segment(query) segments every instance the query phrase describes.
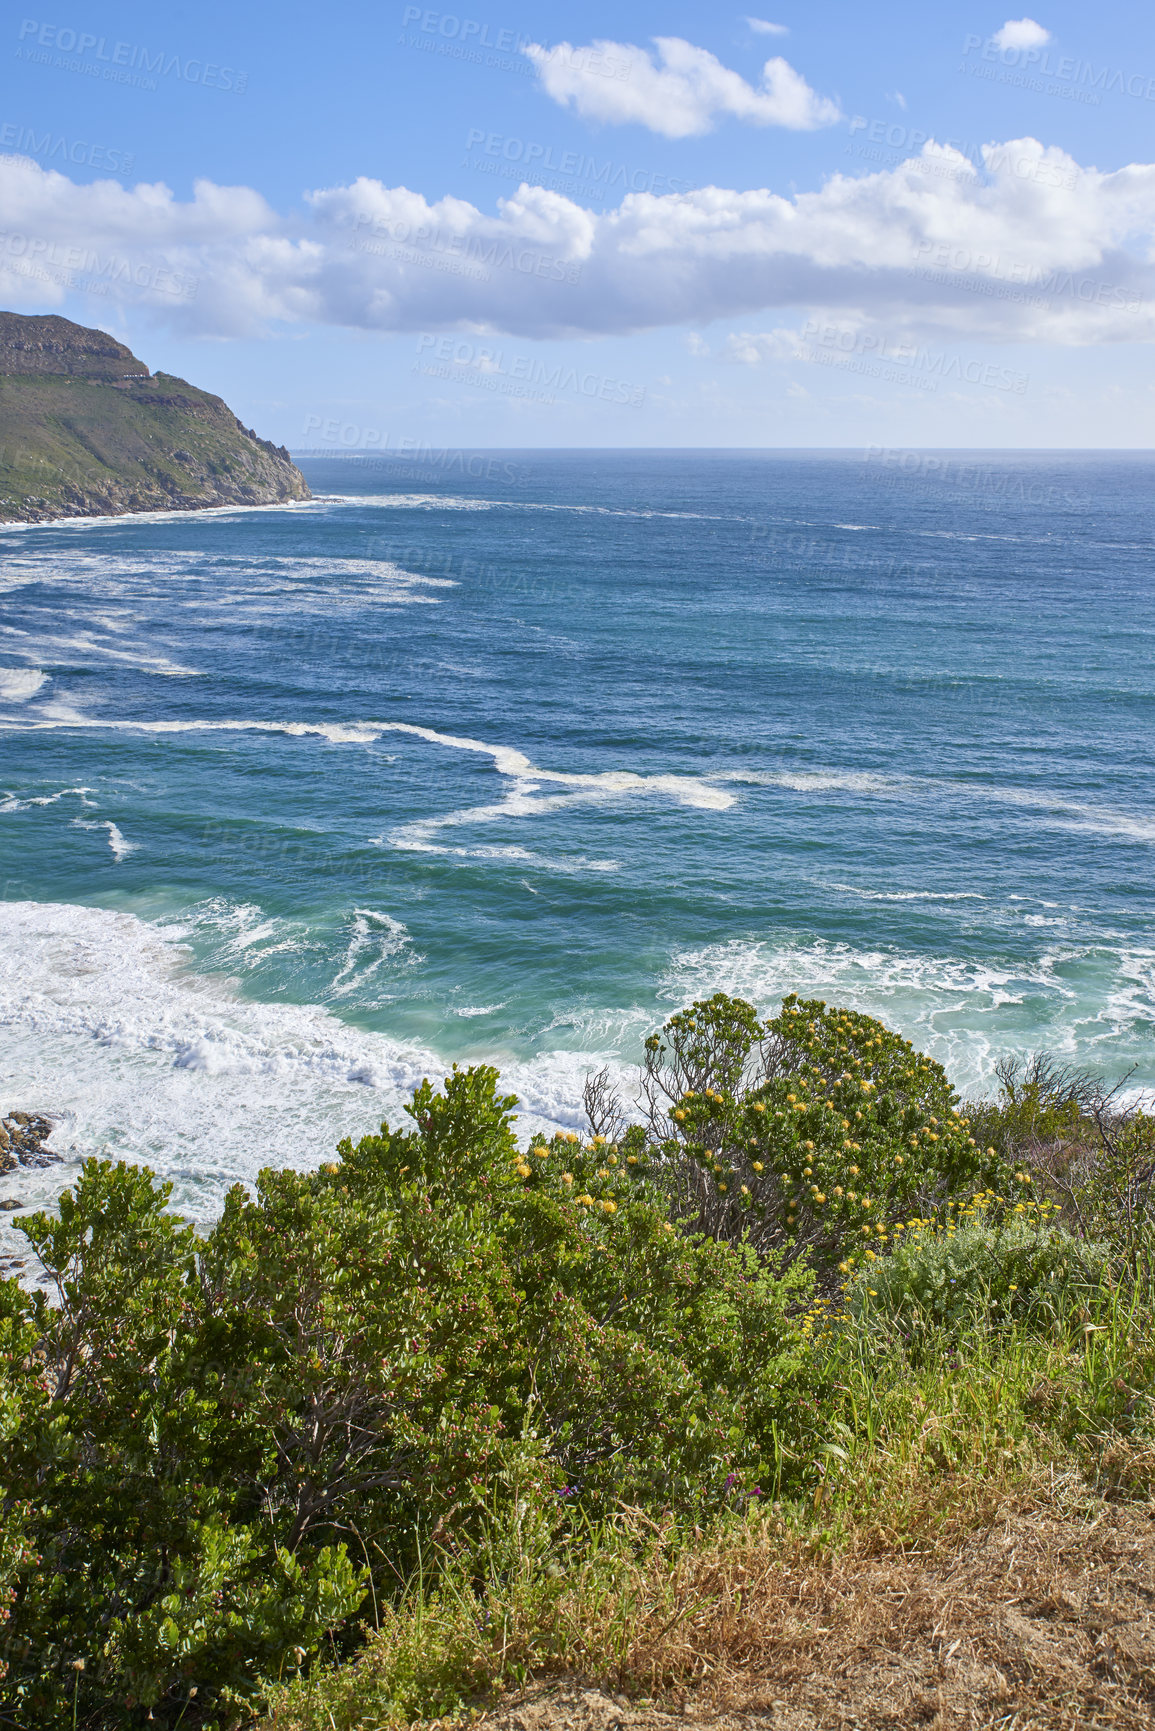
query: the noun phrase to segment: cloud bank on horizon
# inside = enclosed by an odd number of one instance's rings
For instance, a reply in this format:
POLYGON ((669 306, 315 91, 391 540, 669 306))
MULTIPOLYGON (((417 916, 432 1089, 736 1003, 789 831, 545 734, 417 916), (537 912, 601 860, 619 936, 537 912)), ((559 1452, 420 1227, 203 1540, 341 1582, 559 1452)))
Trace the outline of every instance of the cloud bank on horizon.
POLYGON ((59 305, 80 279, 108 317, 117 305, 142 307, 183 335, 252 338, 277 327, 308 324, 382 332, 442 330, 544 337, 616 335, 760 314, 781 307, 834 312, 845 323, 981 339, 1087 345, 1155 338, 1152 251, 1155 240, 1155 164, 1134 164, 1110 173, 1081 167, 1063 151, 1027 137, 985 149, 982 169, 954 149, 930 144, 895 168, 853 178, 835 173, 816 191, 783 194, 711 186, 678 195, 629 194, 617 209, 599 214, 552 191, 524 184, 491 214, 456 196, 430 202, 421 194, 369 178, 306 193, 304 214, 283 216, 254 189, 198 182, 193 199, 181 202, 162 184, 76 183, 26 157, 0 157, 0 292, 18 309, 59 305))

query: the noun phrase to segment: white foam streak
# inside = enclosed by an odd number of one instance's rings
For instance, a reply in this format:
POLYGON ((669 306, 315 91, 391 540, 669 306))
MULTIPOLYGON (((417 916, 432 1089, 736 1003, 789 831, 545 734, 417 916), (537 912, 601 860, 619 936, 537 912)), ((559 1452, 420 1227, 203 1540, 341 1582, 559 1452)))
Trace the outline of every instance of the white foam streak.
POLYGON ((706 521, 727 521, 721 514, 668 511, 645 508, 611 507, 587 503, 565 503, 432 494, 400 494, 341 495, 330 501, 347 505, 375 508, 485 512, 496 510, 515 510, 607 516, 616 518, 706 521))
POLYGON ((369 909, 356 909, 354 913, 351 933, 343 965, 332 981, 330 992, 335 998, 362 991, 374 977, 385 961, 403 959, 412 966, 424 959, 414 951, 405 925, 388 914, 369 909))
POLYGON ((1143 843, 1155 842, 1155 817, 1120 812, 1060 793, 945 779, 937 780, 853 770, 791 771, 738 770, 723 772, 711 779, 755 786, 776 787, 803 794, 844 793, 884 799, 896 799, 914 802, 991 803, 1026 809, 1038 813, 1042 822, 1064 830, 1119 837, 1143 843))
POLYGON ((141 844, 126 840, 116 823, 109 820, 86 820, 78 818, 73 820, 73 826, 87 830, 97 830, 102 829, 107 832, 109 845, 118 864, 129 854, 137 850, 141 844))
POLYGON ((39 669, 25 668, 18 669, 5 667, 0 669, 0 699, 17 703, 26 702, 47 683, 48 675, 39 669))
POLYGON ((512 780, 515 785, 502 801, 409 823, 376 840, 404 851, 455 853, 462 856, 511 858, 562 870, 617 871, 617 861, 581 859, 555 860, 517 848, 456 850, 433 839, 439 830, 462 825, 539 816, 571 804, 615 801, 634 796, 664 796, 688 808, 717 811, 732 808, 735 796, 701 778, 671 774, 647 775, 621 770, 587 773, 554 771, 536 766, 517 748, 489 743, 412 724, 388 721, 371 721, 349 724, 255 720, 107 720, 64 709, 57 713, 21 721, 0 718, 0 726, 28 731, 62 728, 135 731, 156 734, 205 733, 255 731, 297 737, 320 737, 332 744, 373 744, 386 733, 404 734, 449 749, 489 756, 499 774, 512 780), (537 786, 542 782, 575 790, 565 794, 537 796, 537 786))
POLYGON ((8 794, 0 803, 0 814, 27 810, 32 808, 49 806, 68 796, 79 796, 83 805, 90 806, 96 803, 86 797, 93 790, 83 787, 64 788, 51 795, 35 796, 22 799, 13 794, 8 794))

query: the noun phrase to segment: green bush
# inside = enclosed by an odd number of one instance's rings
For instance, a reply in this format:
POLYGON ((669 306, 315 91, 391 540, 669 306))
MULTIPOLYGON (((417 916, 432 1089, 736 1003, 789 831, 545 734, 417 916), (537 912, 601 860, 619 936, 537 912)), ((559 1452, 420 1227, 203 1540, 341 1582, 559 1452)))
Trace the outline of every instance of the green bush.
POLYGON ((790 1461, 804 1472, 813 1357, 793 1313, 811 1288, 802 1268, 780 1278, 747 1248, 689 1239, 673 1229, 644 1157, 561 1138, 518 1152, 495 1071, 479 1068, 416 1091, 408 1131, 384 1127, 314 1173, 262 1172, 254 1198, 235 1187, 215 1228, 202 1239, 165 1209, 169 1191, 144 1170, 90 1161, 56 1221, 40 1214, 21 1223, 56 1285, 57 1304, 0 1285, 6 1355, 0 1370, 0 1411, 19 1411, 3 1460, 6 1533, 23 1513, 31 1551, 4 1558, 16 1596, 0 1637, 0 1705, 30 1731, 77 1725, 213 1724, 354 1631, 351 1619, 392 1595, 428 1548, 472 1542, 505 1488, 557 1519, 585 1522, 624 1502, 703 1515, 790 1461))
POLYGON ((1099 1287, 1108 1269, 1107 1253, 1100 1246, 1075 1239, 1043 1204, 1021 1203, 1006 1212, 991 1209, 992 1198, 976 1197, 970 1206, 954 1213, 947 1224, 913 1220, 887 1256, 862 1260, 846 1280, 843 1297, 848 1314, 857 1322, 884 1322, 916 1343, 928 1337, 956 1342, 976 1329, 1006 1329, 1015 1324, 1043 1334, 1055 1330, 1078 1304, 1085 1303, 1099 1287))
POLYGON ((761 1025, 751 1005, 717 994, 673 1018, 647 1043, 646 1092, 658 1171, 666 1173, 676 1208, 706 1231, 731 1240, 743 1238, 829 1267, 858 1247, 887 1245, 893 1221, 927 1210, 968 1189, 1004 1182, 1003 1165, 995 1149, 979 1143, 942 1068, 871 1017, 788 996, 779 1015, 761 1025))
MULTIPOLYGON (((938 1330, 1053 1317, 1101 1267, 1054 1228, 1024 1224, 1031 1178, 982 1145, 941 1069, 872 1019, 791 996, 767 1023, 745 1002, 718 995, 673 1018, 647 1046, 641 1123, 595 1089, 596 1133, 517 1142, 496 1071, 477 1067, 417 1088, 404 1127, 383 1126, 313 1172, 262 1171, 252 1194, 236 1186, 204 1237, 168 1211, 169 1189, 145 1169, 89 1160, 58 1212, 18 1222, 47 1269, 52 1298, 0 1280, 0 1715, 30 1731, 163 1725, 190 1731, 231 1723, 282 1684, 360 1643, 359 1617, 398 1631, 400 1677, 411 1645, 405 1605, 436 1597, 442 1561, 484 1619, 495 1535, 537 1536, 525 1592, 549 1596, 553 1574, 538 1552, 589 1557, 624 1505, 637 1521, 697 1525, 768 1494, 815 1508, 858 1419, 837 1431, 842 1369, 825 1344, 839 1272, 851 1314, 938 1330), (981 1220, 951 1206, 991 1185, 1013 1198, 981 1220)), ((445 1679, 459 1671, 449 1629, 445 1679)))

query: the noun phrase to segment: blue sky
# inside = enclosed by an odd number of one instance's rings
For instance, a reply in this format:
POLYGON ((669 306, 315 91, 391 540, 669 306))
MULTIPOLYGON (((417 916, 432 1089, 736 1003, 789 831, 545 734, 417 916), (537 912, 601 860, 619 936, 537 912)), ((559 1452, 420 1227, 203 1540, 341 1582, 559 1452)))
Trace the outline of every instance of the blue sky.
POLYGON ((1155 404, 1149 360, 1155 329, 1155 19, 1138 5, 1016 7, 823 4, 746 14, 686 5, 530 5, 472 0, 457 13, 400 4, 117 6, 78 0, 74 11, 10 11, 0 33, 1 303, 20 311, 53 311, 115 331, 150 364, 222 392, 246 422, 292 447, 521 446, 1151 446, 1155 404))

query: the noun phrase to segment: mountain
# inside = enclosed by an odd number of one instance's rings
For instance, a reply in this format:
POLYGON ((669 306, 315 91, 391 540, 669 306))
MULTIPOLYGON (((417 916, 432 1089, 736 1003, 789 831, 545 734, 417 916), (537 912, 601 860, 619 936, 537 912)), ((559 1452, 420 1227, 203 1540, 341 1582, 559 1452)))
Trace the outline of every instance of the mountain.
POLYGON ((55 316, 27 316, 0 311, 0 521, 42 522, 53 518, 120 514, 135 511, 263 504, 311 497, 309 487, 287 453, 244 427, 222 399, 169 374, 153 373, 123 345, 107 334, 55 316))

